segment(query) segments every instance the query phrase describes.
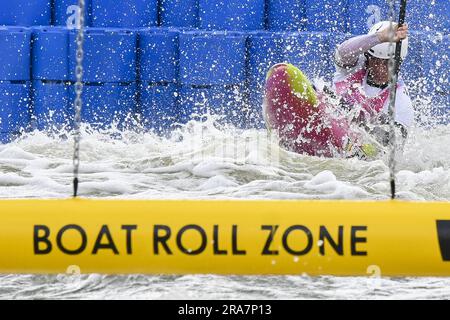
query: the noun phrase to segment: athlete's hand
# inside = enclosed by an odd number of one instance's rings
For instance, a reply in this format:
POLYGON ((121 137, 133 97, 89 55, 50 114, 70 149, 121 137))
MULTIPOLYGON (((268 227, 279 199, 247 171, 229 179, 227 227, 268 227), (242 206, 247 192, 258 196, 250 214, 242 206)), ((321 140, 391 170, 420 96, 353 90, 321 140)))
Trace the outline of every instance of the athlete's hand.
MULTIPOLYGON (((409 25, 405 24, 400 27, 398 27, 397 23, 393 23, 393 27, 395 32, 394 38, 394 42, 398 42, 401 40, 405 39, 408 35, 408 26, 409 25)), ((392 37, 390 33, 390 28, 387 28, 377 33, 378 37, 381 42, 390 42, 392 37)))

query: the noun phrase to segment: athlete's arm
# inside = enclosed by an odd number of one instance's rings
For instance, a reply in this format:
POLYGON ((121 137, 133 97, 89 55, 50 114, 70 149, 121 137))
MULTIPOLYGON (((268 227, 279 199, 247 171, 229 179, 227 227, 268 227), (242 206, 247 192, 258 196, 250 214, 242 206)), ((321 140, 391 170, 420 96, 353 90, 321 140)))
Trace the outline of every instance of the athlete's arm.
POLYGON ((371 35, 362 35, 354 37, 344 42, 340 45, 338 47, 335 54, 335 63, 340 67, 344 68, 348 68, 355 67, 358 61, 360 55, 366 52, 370 49, 376 45, 382 43, 376 33, 371 35))
MULTIPOLYGON (((374 46, 385 42, 389 42, 391 37, 389 28, 371 35, 363 35, 354 37, 342 43, 337 49, 335 55, 335 62, 339 67, 346 68, 351 68, 356 66, 360 55, 366 52, 374 46)), ((398 28, 396 23, 394 23, 395 32, 393 41, 396 42, 406 38, 408 34, 408 25, 406 24, 398 28)))

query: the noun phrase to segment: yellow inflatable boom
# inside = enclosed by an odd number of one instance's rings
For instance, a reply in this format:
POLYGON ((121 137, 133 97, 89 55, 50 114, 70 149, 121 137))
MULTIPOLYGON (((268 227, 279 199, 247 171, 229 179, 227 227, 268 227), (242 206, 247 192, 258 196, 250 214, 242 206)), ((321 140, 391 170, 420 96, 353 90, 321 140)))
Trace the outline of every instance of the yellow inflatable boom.
POLYGON ((8 200, 0 202, 0 273, 63 273, 76 270, 85 273, 125 274, 132 273, 155 274, 221 274, 272 275, 279 274, 302 275, 365 275, 373 273, 383 276, 450 276, 450 203, 374 202, 306 201, 148 201, 74 200, 8 200))

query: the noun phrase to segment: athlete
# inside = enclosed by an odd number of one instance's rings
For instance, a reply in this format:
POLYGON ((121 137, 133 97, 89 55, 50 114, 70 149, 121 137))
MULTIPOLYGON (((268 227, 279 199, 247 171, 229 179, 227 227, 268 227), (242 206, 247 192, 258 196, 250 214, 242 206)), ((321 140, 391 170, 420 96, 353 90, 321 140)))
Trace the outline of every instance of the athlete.
MULTIPOLYGON (((352 38, 339 45, 335 53, 334 61, 336 66, 336 73, 333 81, 335 93, 341 97, 341 104, 349 111, 356 111, 355 121, 363 127, 385 147, 389 142, 389 130, 386 125, 388 121, 389 93, 389 60, 395 53, 395 44, 390 43, 390 21, 383 21, 374 25, 367 35, 363 35, 352 38)), ((407 88, 401 77, 399 76, 397 86, 395 109, 395 125, 402 134, 396 139, 401 139, 397 146, 403 146, 414 119, 414 109, 407 88)), ((394 42, 402 41, 401 60, 405 60, 408 50, 408 25, 398 27, 394 23, 394 42)))
MULTIPOLYGON (((291 151, 315 156, 332 157, 357 157, 365 159, 376 157, 389 143, 388 109, 390 92, 389 87, 389 60, 395 52, 395 43, 390 42, 390 22, 384 21, 373 26, 368 34, 351 38, 337 47, 334 57, 336 72, 333 82, 333 90, 312 85, 303 72, 291 64, 281 63, 274 66, 268 71, 263 111, 267 128, 278 133, 280 145, 291 151)), ((402 148, 406 139, 409 127, 412 125, 414 116, 413 107, 403 80, 399 77, 396 89, 395 122, 397 131, 401 132, 396 146, 402 148)), ((401 60, 405 59, 408 49, 408 25, 399 28, 393 24, 395 34, 393 40, 397 42, 402 40, 401 60)))

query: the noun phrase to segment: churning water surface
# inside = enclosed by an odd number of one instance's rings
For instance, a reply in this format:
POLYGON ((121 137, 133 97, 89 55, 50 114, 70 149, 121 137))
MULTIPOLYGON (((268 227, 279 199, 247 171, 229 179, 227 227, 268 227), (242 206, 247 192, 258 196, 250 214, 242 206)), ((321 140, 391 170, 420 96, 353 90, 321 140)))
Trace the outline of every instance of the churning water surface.
MULTIPOLYGON (((81 146, 81 176, 80 195, 86 197, 134 199, 387 199, 389 195, 388 170, 385 157, 372 161, 363 161, 356 159, 327 159, 298 155, 279 148, 276 139, 264 130, 252 130, 218 129, 211 120, 204 123, 193 122, 179 130, 169 138, 161 138, 155 135, 129 132, 112 135, 108 132, 95 134, 84 128, 81 146)), ((259 276, 249 277, 204 275, 180 276, 145 276, 61 275, 57 276, 17 275, 1 275, 0 280, 0 298, 15 298, 38 299, 42 298, 97 299, 289 299, 305 298, 320 299, 355 298, 450 298, 450 279, 436 278, 359 278, 288 276, 259 276)), ((12 143, 0 146, 0 198, 66 198, 71 196, 73 142, 71 138, 52 137, 35 131, 12 143)), ((397 170, 398 195, 400 199, 426 201, 450 201, 450 126, 435 126, 426 128, 418 126, 411 131, 404 153, 398 157, 397 170)))

